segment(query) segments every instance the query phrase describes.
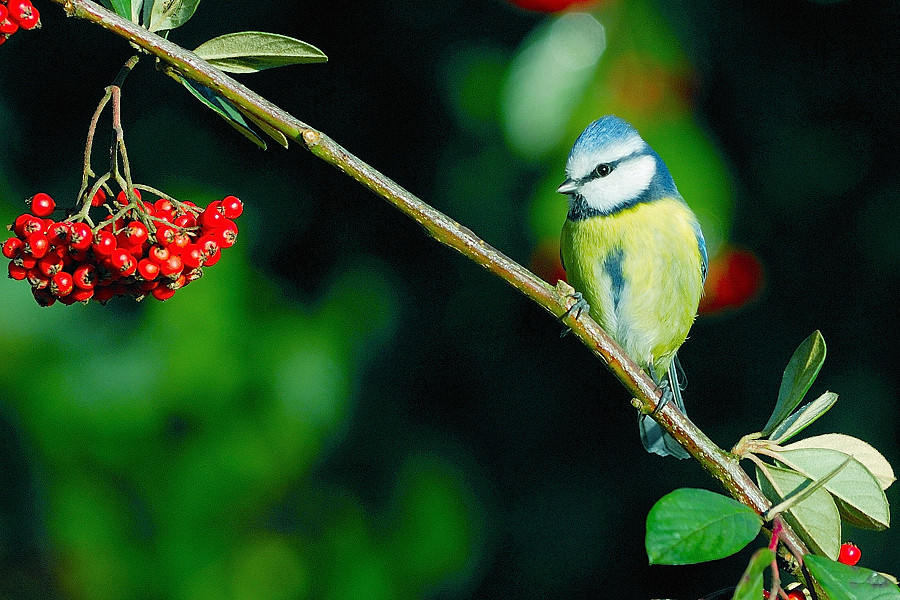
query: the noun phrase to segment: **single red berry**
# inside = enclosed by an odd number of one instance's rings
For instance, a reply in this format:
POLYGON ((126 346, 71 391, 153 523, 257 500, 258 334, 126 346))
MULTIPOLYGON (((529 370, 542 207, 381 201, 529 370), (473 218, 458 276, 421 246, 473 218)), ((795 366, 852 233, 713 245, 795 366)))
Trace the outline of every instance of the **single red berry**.
POLYGON ((225 219, 223 226, 215 230, 212 234, 216 240, 220 248, 228 248, 234 245, 237 239, 238 229, 235 223, 229 219, 225 219))
POLYGON ((50 278, 42 273, 36 268, 28 269, 27 276, 27 280, 33 289, 42 289, 50 286, 50 278))
POLYGON ((63 269, 63 260, 59 254, 53 253, 49 253, 38 261, 37 267, 42 274, 48 277, 52 277, 63 269))
POLYGON ((159 265, 163 264, 169 257, 171 253, 167 246, 164 246, 160 244, 155 244, 150 246, 147 252, 147 258, 159 265))
POLYGON ((25 244, 24 251, 28 253, 35 258, 40 259, 47 253, 50 248, 50 243, 48 238, 44 233, 36 232, 28 236, 25 240, 25 244))
POLYGON ((173 296, 177 290, 168 288, 167 286, 158 286, 149 291, 151 295, 158 300, 163 301, 167 300, 173 296))
POLYGON ((93 235, 89 226, 83 222, 75 222, 70 225, 71 230, 70 247, 76 250, 85 250, 92 246, 93 239, 93 235))
POLYGON ((35 267, 37 263, 38 259, 25 252, 25 248, 23 246, 23 252, 12 261, 17 265, 26 269, 30 269, 35 267))
POLYGON ((109 264, 114 272, 123 277, 129 276, 135 272, 137 267, 137 262, 132 254, 122 248, 118 248, 112 252, 109 258, 109 264))
POLYGON ((225 216, 217 209, 221 205, 221 201, 213 201, 203 212, 200 217, 200 225, 205 229, 212 230, 222 226, 225 222, 225 216))
POLYGON ((191 239, 189 235, 181 231, 177 231, 172 242, 167 246, 172 254, 180 254, 187 245, 191 243, 191 239))
POLYGON ((74 302, 81 302, 86 303, 93 297, 94 293, 94 288, 84 288, 76 287, 69 296, 74 302))
POLYGON ((154 207, 157 212, 157 214, 161 211, 165 211, 172 212, 174 209, 174 207, 170 200, 164 198, 160 198, 154 203, 154 207))
POLYGON ((94 292, 93 299, 96 300, 102 304, 104 304, 114 297, 116 294, 114 286, 103 286, 101 287, 95 287, 94 292))
POLYGON ((840 562, 847 565, 853 566, 857 564, 861 558, 861 551, 853 542, 846 542, 841 545, 838 560, 840 562))
POLYGON ((93 240, 91 247, 95 255, 99 257, 108 257, 118 246, 116 238, 111 232, 104 230, 100 230, 94 234, 93 240))
POLYGON ((205 266, 212 266, 216 264, 220 260, 221 256, 221 252, 218 248, 214 253, 206 256, 204 263, 205 266))
POLYGON ((138 262, 137 271, 141 278, 148 281, 156 279, 160 272, 160 265, 149 258, 143 258, 138 262))
POLYGON ((65 222, 51 223, 46 229, 46 233, 51 243, 55 246, 64 246, 69 243, 71 236, 71 228, 69 223, 65 222))
POLYGON ((28 273, 28 269, 24 267, 18 265, 12 262, 10 262, 8 266, 8 274, 11 279, 20 281, 25 279, 28 273))
POLYGON ((39 217, 49 217, 54 211, 56 207, 55 201, 47 193, 38 193, 27 201, 30 206, 32 214, 39 217))
POLYGON ((54 304, 58 300, 50 293, 49 289, 45 288, 44 289, 32 288, 32 293, 36 301, 40 306, 44 307, 48 307, 54 304))
POLYGON ((200 247, 205 256, 208 257, 218 252, 219 248, 218 240, 214 236, 207 234, 197 240, 196 244, 200 247))
POLYGON ((183 214, 176 217, 173 222, 176 226, 184 229, 196 227, 197 223, 196 219, 194 215, 189 213, 187 214, 183 214))
POLYGON ((12 237, 5 241, 2 248, 2 255, 9 259, 13 259, 17 257, 24 248, 24 242, 20 239, 16 237, 12 237))
POLYGON ((203 275, 203 270, 200 268, 195 268, 185 273, 184 272, 185 281, 184 285, 186 285, 201 278, 203 275))
POLYGON ((186 268, 195 269, 203 265, 204 263, 205 256, 200 246, 193 243, 186 246, 182 251, 180 256, 186 268))
POLYGON ((140 246, 149 238, 149 233, 146 225, 139 221, 131 221, 123 231, 125 240, 129 246, 140 246))
POLYGON ((174 223, 175 217, 171 210, 155 209, 153 213, 154 219, 168 223, 174 223))
POLYGON ((19 25, 15 22, 7 17, 4 20, 0 21, 0 34, 12 35, 19 29, 19 25))
POLYGON ((241 200, 234 196, 228 196, 221 201, 221 211, 224 216, 229 219, 235 219, 241 216, 243 209, 243 204, 241 200))
POLYGON ((78 267, 73 274, 73 278, 75 286, 83 290, 92 290, 96 285, 98 277, 97 276, 97 268, 91 263, 85 263, 78 267))
MULTIPOLYGON (((124 190, 123 190, 118 193, 116 199, 118 203, 124 206, 129 204, 129 200, 124 190)), ((140 191, 136 189, 132 191, 134 191, 134 195, 138 201, 142 200, 140 191)))
POLYGON ((7 7, 3 4, 0 4, 0 21, 1 21, 5 20, 8 16, 8 11, 7 7))
POLYGON ((101 186, 96 192, 92 198, 91 201, 92 206, 97 207, 101 206, 106 202, 107 196, 105 191, 101 186))
POLYGON ((45 224, 42 219, 26 213, 16 218, 13 229, 17 236, 23 240, 33 233, 44 231, 45 224))
POLYGON ((167 246, 173 243, 178 230, 172 226, 164 224, 158 224, 157 226, 155 235, 157 243, 163 246, 167 246))
POLYGON ((176 255, 172 254, 162 265, 159 266, 159 270, 164 276, 172 279, 177 278, 184 268, 184 264, 180 255, 176 255))
POLYGON ((788 600, 807 600, 807 599, 801 588, 797 588, 790 591, 786 593, 788 600))
POLYGON ((50 290, 53 295, 59 298, 67 296, 74 290, 74 281, 72 275, 64 271, 54 274, 50 284, 50 290))

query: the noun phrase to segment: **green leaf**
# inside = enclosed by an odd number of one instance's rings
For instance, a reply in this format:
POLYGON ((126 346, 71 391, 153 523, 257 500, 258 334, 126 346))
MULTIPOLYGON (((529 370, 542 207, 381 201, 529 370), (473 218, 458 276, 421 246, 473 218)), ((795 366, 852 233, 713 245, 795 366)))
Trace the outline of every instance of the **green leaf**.
POLYGON ((265 141, 250 128, 239 111, 234 106, 231 102, 207 87, 176 74, 179 81, 199 100, 218 114, 243 135, 252 141, 264 151, 267 147, 265 141))
POLYGON ((812 448, 827 448, 839 451, 852 456, 866 467, 875 476, 884 491, 896 480, 892 467, 885 457, 878 452, 874 447, 863 441, 848 435, 835 433, 810 437, 786 446, 785 449, 812 448))
MULTIPOLYGON (((846 505, 846 511, 840 511, 848 522, 852 519, 854 525, 869 529, 880 530, 887 528, 890 522, 890 512, 889 505, 881 485, 872 473, 856 459, 852 459, 842 470, 824 485, 825 489, 846 505)), ((837 467, 846 460, 849 454, 832 449, 811 447, 794 449, 771 449, 777 461, 814 480, 819 479, 837 467)))
POLYGON ((771 417, 761 432, 764 436, 770 433, 783 422, 800 403, 815 379, 824 361, 826 350, 824 339, 819 331, 815 331, 800 345, 791 358, 784 372, 776 406, 771 417))
POLYGON ((233 73, 252 73, 265 69, 295 64, 318 63, 327 61, 326 55, 319 49, 309 44, 287 36, 271 33, 250 31, 222 35, 206 42, 194 50, 196 54, 221 70, 233 73))
POLYGON ((131 0, 103 0, 104 5, 112 10, 118 15, 126 19, 131 19, 132 15, 131 0))
POLYGON ((280 131, 272 127, 260 119, 251 114, 245 113, 241 111, 243 115, 261 129, 284 148, 289 148, 289 142, 286 136, 280 131))
POLYGON ((144 4, 144 0, 130 0, 131 8, 131 14, 125 18, 130 18, 131 21, 137 24, 141 24, 141 18, 144 4))
POLYGON ((834 405, 838 398, 837 394, 830 392, 826 392, 815 400, 803 406, 792 414, 786 419, 774 430, 770 436, 770 440, 776 443, 783 443, 796 435, 802 431, 808 426, 814 422, 834 405))
POLYGON ((866 568, 841 564, 820 556, 806 555, 804 561, 814 579, 825 592, 830 600, 895 600, 900 599, 900 588, 881 574, 866 568))
POLYGON ((765 569, 770 566, 775 557, 774 552, 768 548, 760 548, 753 555, 735 590, 732 600, 758 600, 763 597, 764 575, 765 569))
MULTIPOLYGON (((837 558, 841 541, 841 521, 839 513, 832 496, 824 489, 820 488, 784 514, 784 518, 807 543, 814 552, 830 557, 837 558)), ((757 480, 763 493, 774 503, 779 503, 795 490, 804 485, 809 485, 809 478, 791 470, 768 465, 763 468, 757 464, 757 480)))
POLYGON ((726 496, 702 489, 682 488, 669 493, 657 502, 648 514, 645 544, 650 564, 691 564, 723 558, 739 551, 757 536, 762 525, 762 518, 748 507, 726 496))
POLYGON ((828 481, 834 477, 850 463, 853 457, 847 456, 845 460, 826 475, 815 480, 807 479, 806 483, 793 491, 778 504, 769 508, 763 516, 768 520, 769 516, 782 513, 788 511, 793 507, 812 495, 817 490, 825 486, 828 481))
POLYGON ((155 0, 150 13, 149 26, 149 30, 153 32, 174 29, 182 25, 189 20, 196 10, 200 0, 155 0))

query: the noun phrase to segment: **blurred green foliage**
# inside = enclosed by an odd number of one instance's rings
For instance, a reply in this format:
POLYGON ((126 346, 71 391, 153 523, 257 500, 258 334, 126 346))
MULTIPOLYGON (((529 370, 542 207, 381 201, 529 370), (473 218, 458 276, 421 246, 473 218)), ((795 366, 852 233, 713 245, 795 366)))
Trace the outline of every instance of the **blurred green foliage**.
MULTIPOLYGON (((259 152, 144 61, 126 84, 123 115, 136 179, 197 202, 233 192, 247 203, 238 244, 204 278, 168 302, 38 308, 21 282, 0 281, 0 597, 95 599, 587 598, 617 593, 637 597, 696 597, 736 583, 749 554, 705 567, 648 567, 642 545, 644 519, 653 502, 676 486, 715 487, 691 466, 646 456, 639 446, 624 392, 574 340, 558 341, 559 325, 477 268, 450 254, 353 182, 295 150, 259 152)), ((632 119, 667 161, 683 194, 700 215, 712 248, 729 240, 754 248, 767 269, 768 291, 742 312, 698 322, 681 356, 691 382, 686 394, 691 416, 723 447, 762 425, 774 402, 785 360, 813 329, 823 329, 831 356, 811 394, 831 388, 842 399, 814 428, 861 436, 897 463, 896 405, 896 333, 898 181, 894 150, 900 137, 893 33, 900 17, 888 2, 793 2, 774 11, 738 3, 619 0, 586 15, 551 18, 515 10, 500 0, 453 0, 302 4, 273 0, 260 12, 232 0, 207 3, 171 38, 189 48, 237 28, 275 31, 311 42, 329 55, 330 63, 252 75, 242 81, 334 138, 516 259, 529 265, 539 250, 552 257, 566 201, 554 192, 570 142, 587 122, 610 111, 632 119), (546 61, 561 50, 572 68, 549 84, 546 61)), ((65 199, 77 189, 84 132, 95 103, 129 53, 127 45, 46 3, 41 31, 18 35, 0 50, 0 218, 9 222, 37 190, 65 199)), ((853 533, 867 566, 897 573, 896 534, 853 533)))

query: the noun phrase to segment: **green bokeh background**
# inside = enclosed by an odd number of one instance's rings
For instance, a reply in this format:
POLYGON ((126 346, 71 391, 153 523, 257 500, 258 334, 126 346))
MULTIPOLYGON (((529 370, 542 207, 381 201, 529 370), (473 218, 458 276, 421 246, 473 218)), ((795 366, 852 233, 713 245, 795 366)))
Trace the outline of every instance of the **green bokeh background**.
MULTIPOLYGON (((717 487, 693 464, 649 456, 641 449, 627 395, 575 339, 559 339, 559 324, 483 270, 429 240, 414 224, 352 181, 298 149, 258 151, 145 60, 127 81, 123 111, 135 179, 199 203, 234 193, 247 205, 239 241, 206 276, 167 302, 38 308, 23 283, 0 280, 0 597, 14 599, 320 599, 698 597, 736 583, 749 554, 694 567, 648 567, 643 551, 644 519, 653 502, 676 486, 717 487)), ((342 144, 524 264, 560 229, 565 200, 554 193, 566 148, 589 119, 614 111, 634 121, 667 160, 688 200, 700 214, 713 250, 727 243, 752 249, 764 265, 767 285, 758 299, 740 311, 699 319, 682 353, 690 415, 722 447, 765 424, 790 352, 815 328, 829 343, 829 358, 811 394, 833 389, 842 399, 811 431, 848 433, 873 443, 897 466, 899 183, 896 148, 900 139, 897 30, 900 14, 896 2, 622 1, 595 11, 604 28, 605 53, 554 82, 534 65, 558 21, 492 0, 320 2, 208 0, 171 39, 192 48, 216 34, 254 28, 296 36, 325 50, 331 62, 243 76, 242 81, 342 144), (533 143, 516 134, 514 115, 535 127, 533 143)), ((6 223, 23 210, 22 199, 43 190, 64 203, 78 188, 86 124, 100 95, 130 53, 126 43, 39 0, 44 29, 19 33, 0 49, 0 216, 6 223)), ((868 567, 899 574, 898 534, 849 531, 868 567)))

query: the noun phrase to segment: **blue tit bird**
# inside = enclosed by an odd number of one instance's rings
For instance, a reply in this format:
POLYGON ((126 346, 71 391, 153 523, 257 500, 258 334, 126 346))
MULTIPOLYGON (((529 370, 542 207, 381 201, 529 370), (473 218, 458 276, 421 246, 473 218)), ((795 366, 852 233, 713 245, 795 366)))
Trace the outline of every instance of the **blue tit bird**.
MULTIPOLYGON (((660 407, 672 397, 683 411, 675 354, 686 338, 696 314, 707 270, 708 260, 705 243, 697 218, 682 198, 663 160, 641 137, 634 127, 616 116, 605 116, 591 123, 576 140, 566 163, 566 179, 557 190, 569 197, 569 209, 561 239, 561 254, 568 281, 586 299, 590 314, 639 366, 646 371, 663 391, 660 407)), ((640 435, 645 448, 652 453, 688 458, 686 451, 651 419, 640 417, 640 435)))

